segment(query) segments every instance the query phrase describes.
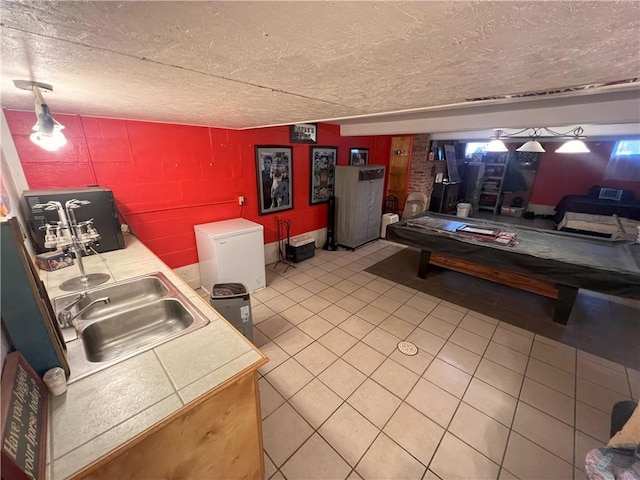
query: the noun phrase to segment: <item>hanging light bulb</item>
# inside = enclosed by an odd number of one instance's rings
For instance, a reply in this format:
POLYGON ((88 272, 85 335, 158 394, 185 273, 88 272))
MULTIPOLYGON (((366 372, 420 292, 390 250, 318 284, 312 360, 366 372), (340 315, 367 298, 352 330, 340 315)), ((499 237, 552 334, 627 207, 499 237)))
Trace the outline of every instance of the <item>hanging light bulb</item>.
POLYGON ((18 80, 14 80, 14 84, 18 88, 31 91, 34 96, 34 104, 37 121, 33 128, 33 132, 30 136, 31 141, 42 148, 48 151, 55 151, 66 144, 67 141, 62 131, 65 127, 55 120, 52 116, 50 110, 43 97, 40 88, 51 91, 53 90, 51 85, 30 81, 18 80))
POLYGON ((48 151, 55 151, 59 148, 65 145, 67 141, 62 131, 65 127, 52 118, 48 105, 45 102, 40 91, 39 87, 34 85, 32 89, 35 99, 35 111, 37 118, 37 122, 33 128, 34 133, 31 134, 30 138, 32 142, 48 151))
POLYGON ((65 127, 54 120, 54 126, 49 130, 42 130, 40 126, 40 122, 36 123, 33 128, 34 133, 30 134, 30 140, 37 145, 48 151, 55 151, 66 144, 67 141, 62 131, 65 127))

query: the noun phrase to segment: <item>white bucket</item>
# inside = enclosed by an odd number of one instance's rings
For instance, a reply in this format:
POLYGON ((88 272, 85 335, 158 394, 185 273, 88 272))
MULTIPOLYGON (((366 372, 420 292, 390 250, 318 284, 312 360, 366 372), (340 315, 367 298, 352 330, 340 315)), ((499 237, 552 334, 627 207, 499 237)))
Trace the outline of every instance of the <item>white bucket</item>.
POLYGON ((470 213, 472 205, 469 203, 458 203, 457 206, 457 216, 460 217, 468 217, 470 213))

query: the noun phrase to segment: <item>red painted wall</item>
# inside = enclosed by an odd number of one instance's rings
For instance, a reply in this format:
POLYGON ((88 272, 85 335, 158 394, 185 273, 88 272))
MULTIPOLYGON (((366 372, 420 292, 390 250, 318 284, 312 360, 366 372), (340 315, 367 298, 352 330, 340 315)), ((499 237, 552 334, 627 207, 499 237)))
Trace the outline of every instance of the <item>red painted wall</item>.
POLYGON ((603 141, 599 142, 585 142, 591 152, 587 154, 566 154, 554 153, 557 146, 550 144, 550 148, 542 155, 538 171, 533 186, 529 202, 534 204, 555 206, 566 195, 586 195, 590 187, 594 185, 600 185, 604 187, 634 190, 636 199, 640 199, 640 183, 608 180, 603 180, 605 170, 615 143, 614 141, 603 141))
MULTIPOLYGON (((68 145, 55 152, 48 152, 35 145, 28 139, 35 120, 32 112, 6 110, 5 114, 30 188, 76 187, 97 184, 113 190, 118 207, 139 238, 171 267, 175 268, 198 262, 193 225, 242 216, 265 226, 265 243, 277 241, 275 217, 291 221, 291 235, 326 227, 327 204, 309 206, 310 145, 293 144, 293 210, 259 216, 254 145, 289 145, 289 126, 238 131, 225 129, 98 118, 73 115, 54 115, 64 126, 68 145), (245 196, 244 211, 238 204, 239 195, 245 196)), ((370 148, 370 163, 388 165, 391 142, 391 136, 361 137, 341 137, 337 125, 318 124, 319 145, 338 146, 338 163, 346 166, 350 147, 370 148)))

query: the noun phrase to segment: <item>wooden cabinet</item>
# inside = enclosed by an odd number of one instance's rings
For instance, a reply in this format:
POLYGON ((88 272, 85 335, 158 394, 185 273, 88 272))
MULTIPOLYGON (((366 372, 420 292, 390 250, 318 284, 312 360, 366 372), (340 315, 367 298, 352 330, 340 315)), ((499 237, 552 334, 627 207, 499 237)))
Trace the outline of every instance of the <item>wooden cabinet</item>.
POLYGON ((186 479, 200 478, 213 479, 264 479, 264 468, 261 413, 257 374, 257 368, 266 361, 231 379, 224 384, 190 403, 153 427, 139 435, 99 461, 79 472, 73 479, 142 479, 157 478, 186 479))
POLYGON ((449 213, 456 214, 456 207, 462 182, 446 182, 444 183, 435 183, 431 196, 431 200, 429 206, 430 211, 441 213, 449 213))

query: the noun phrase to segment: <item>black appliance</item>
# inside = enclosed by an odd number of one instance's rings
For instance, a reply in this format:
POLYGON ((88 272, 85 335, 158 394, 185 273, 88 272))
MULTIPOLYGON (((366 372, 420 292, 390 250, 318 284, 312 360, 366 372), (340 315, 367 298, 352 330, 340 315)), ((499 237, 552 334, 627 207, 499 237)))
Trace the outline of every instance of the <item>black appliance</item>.
POLYGON ((434 183, 434 187, 432 192, 429 206, 429 210, 434 212, 455 214, 460 190, 462 189, 462 181, 458 182, 448 182, 434 183))
POLYGON ((59 221, 57 212, 45 210, 41 208, 34 208, 35 205, 52 201, 60 202, 64 206, 65 202, 72 199, 85 200, 92 202, 73 211, 78 222, 94 218, 94 226, 101 236, 101 240, 94 247, 97 252, 102 253, 124 248, 124 240, 119 222, 113 194, 111 190, 100 187, 51 189, 41 190, 26 190, 23 194, 23 207, 28 223, 29 234, 38 254, 51 250, 44 247, 44 241, 45 231, 39 228, 45 224, 59 221))

